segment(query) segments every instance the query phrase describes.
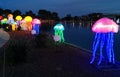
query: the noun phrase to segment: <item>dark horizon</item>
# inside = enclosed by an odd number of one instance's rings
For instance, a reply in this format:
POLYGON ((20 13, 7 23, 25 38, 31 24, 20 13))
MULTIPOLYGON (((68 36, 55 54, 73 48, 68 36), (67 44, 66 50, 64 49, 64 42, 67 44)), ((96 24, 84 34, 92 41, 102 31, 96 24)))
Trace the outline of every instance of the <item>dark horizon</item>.
POLYGON ((59 15, 59 17, 64 17, 68 14, 71 14, 73 16, 78 16, 85 15, 87 14, 96 12, 97 13, 120 13, 120 9, 119 5, 120 1, 106 0, 100 0, 102 1, 97 0, 93 1, 95 0, 90 1, 92 0, 63 0, 59 1, 53 0, 48 1, 46 0, 43 1, 39 0, 33 0, 35 1, 31 0, 27 1, 28 0, 24 1, 26 0, 11 0, 13 1, 2 0, 0 3, 0 7, 4 9, 19 10, 21 10, 22 13, 26 13, 24 12, 31 10, 34 12, 32 13, 37 13, 39 9, 44 9, 48 10, 52 12, 57 12, 59 15), (21 3, 23 4, 20 4, 21 3))

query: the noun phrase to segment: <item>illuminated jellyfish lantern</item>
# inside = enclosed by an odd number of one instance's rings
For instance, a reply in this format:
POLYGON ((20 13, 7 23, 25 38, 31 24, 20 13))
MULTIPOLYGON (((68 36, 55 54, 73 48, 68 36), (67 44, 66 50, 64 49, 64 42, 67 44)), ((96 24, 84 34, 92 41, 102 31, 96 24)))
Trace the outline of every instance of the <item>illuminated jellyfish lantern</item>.
POLYGON ((0 16, 0 20, 2 20, 3 16, 0 16))
POLYGON ((16 22, 14 21, 13 16, 12 14, 8 14, 8 19, 7 24, 9 24, 9 28, 13 28, 12 29, 12 31, 15 31, 16 29, 16 22), (12 27, 10 27, 10 26, 11 26, 12 27))
POLYGON ((14 22, 13 15, 12 14, 8 14, 8 19, 7 23, 10 24, 12 24, 14 22))
POLYGON ((40 31, 40 27, 41 21, 39 19, 35 18, 35 20, 34 18, 32 22, 33 26, 33 29, 32 27, 33 34, 39 34, 40 33, 39 29, 40 31))
POLYGON ((32 17, 30 16, 26 16, 24 19, 25 23, 26 21, 27 28, 30 32, 32 29, 32 17))
POLYGON ((55 36, 60 36, 60 38, 59 42, 64 42, 64 34, 63 36, 64 26, 63 25, 59 23, 60 24, 56 24, 54 27, 54 32, 55 30, 54 35, 55 36))
POLYGON ((5 29, 6 31, 8 29, 7 22, 8 19, 7 18, 3 18, 1 21, 1 27, 5 29))
POLYGON ((7 23, 7 18, 3 18, 1 21, 1 23, 2 25, 7 23))
POLYGON ((19 14, 18 17, 17 15, 15 19, 16 19, 17 26, 19 30, 20 27, 22 18, 19 14))
POLYGON ((95 38, 93 44, 92 54, 92 58, 90 62, 91 65, 94 61, 95 59, 96 50, 97 52, 99 46, 100 51, 99 49, 100 54, 98 63, 96 64, 99 65, 100 65, 103 58, 103 50, 105 51, 104 54, 106 53, 106 57, 105 55, 104 58, 107 58, 104 60, 108 60, 106 61, 111 64, 115 64, 115 59, 113 46, 114 40, 114 33, 117 33, 118 31, 118 25, 112 20, 108 18, 104 17, 105 18, 102 18, 95 22, 93 26, 92 27, 92 31, 96 33, 95 38))

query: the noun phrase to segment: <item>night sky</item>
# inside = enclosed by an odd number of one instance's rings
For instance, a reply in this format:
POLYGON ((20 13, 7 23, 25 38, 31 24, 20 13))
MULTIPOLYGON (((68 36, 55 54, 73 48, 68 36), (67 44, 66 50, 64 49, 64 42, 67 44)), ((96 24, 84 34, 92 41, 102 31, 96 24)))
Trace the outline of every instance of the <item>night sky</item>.
POLYGON ((31 10, 35 13, 37 14, 38 10, 43 9, 53 12, 57 12, 61 18, 62 17, 66 16, 66 14, 71 14, 73 16, 77 15, 78 16, 84 15, 95 12, 108 13, 120 13, 120 0, 0 0, 0 7, 4 9, 8 9, 12 10, 12 11, 17 9, 21 11, 23 13, 27 11, 31 10))

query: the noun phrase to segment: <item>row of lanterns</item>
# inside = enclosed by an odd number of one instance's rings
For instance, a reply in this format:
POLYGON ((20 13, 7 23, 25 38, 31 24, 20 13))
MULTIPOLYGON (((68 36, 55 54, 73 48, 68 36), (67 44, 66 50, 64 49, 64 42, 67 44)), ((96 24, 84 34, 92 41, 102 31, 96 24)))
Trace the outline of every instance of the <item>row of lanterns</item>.
POLYGON ((6 24, 7 24, 11 26, 12 31, 14 31, 19 28, 21 28, 21 30, 25 30, 34 31, 35 34, 39 34, 39 30, 41 23, 41 21, 39 19, 35 18, 34 19, 30 16, 26 16, 23 20, 22 16, 18 15, 18 17, 17 15, 14 21, 13 16, 12 14, 8 14, 8 17, 6 18, 2 18, 2 16, 0 16, 1 24, 3 27, 5 23, 6 24), (15 22, 15 20, 16 20, 16 21, 15 22))

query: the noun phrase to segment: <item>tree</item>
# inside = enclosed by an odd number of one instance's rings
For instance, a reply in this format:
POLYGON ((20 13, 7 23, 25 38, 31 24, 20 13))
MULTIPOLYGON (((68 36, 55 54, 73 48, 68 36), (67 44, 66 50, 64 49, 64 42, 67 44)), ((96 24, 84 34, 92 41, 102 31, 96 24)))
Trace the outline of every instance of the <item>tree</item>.
POLYGON ((19 10, 14 10, 13 13, 14 17, 19 16, 17 15, 22 15, 21 11, 19 10))
POLYGON ((2 15, 4 10, 1 8, 0 9, 0 15, 2 15))
POLYGON ((12 13, 13 12, 9 9, 5 9, 3 12, 3 17, 7 17, 7 15, 12 13))
POLYGON ((30 16, 34 18, 36 15, 30 10, 26 12, 25 15, 26 16, 30 16))
POLYGON ((52 19, 55 20, 59 20, 61 18, 58 17, 58 13, 54 12, 52 14, 52 19))
POLYGON ((38 17, 44 19, 51 19, 51 12, 46 10, 39 10, 38 13, 38 17))

